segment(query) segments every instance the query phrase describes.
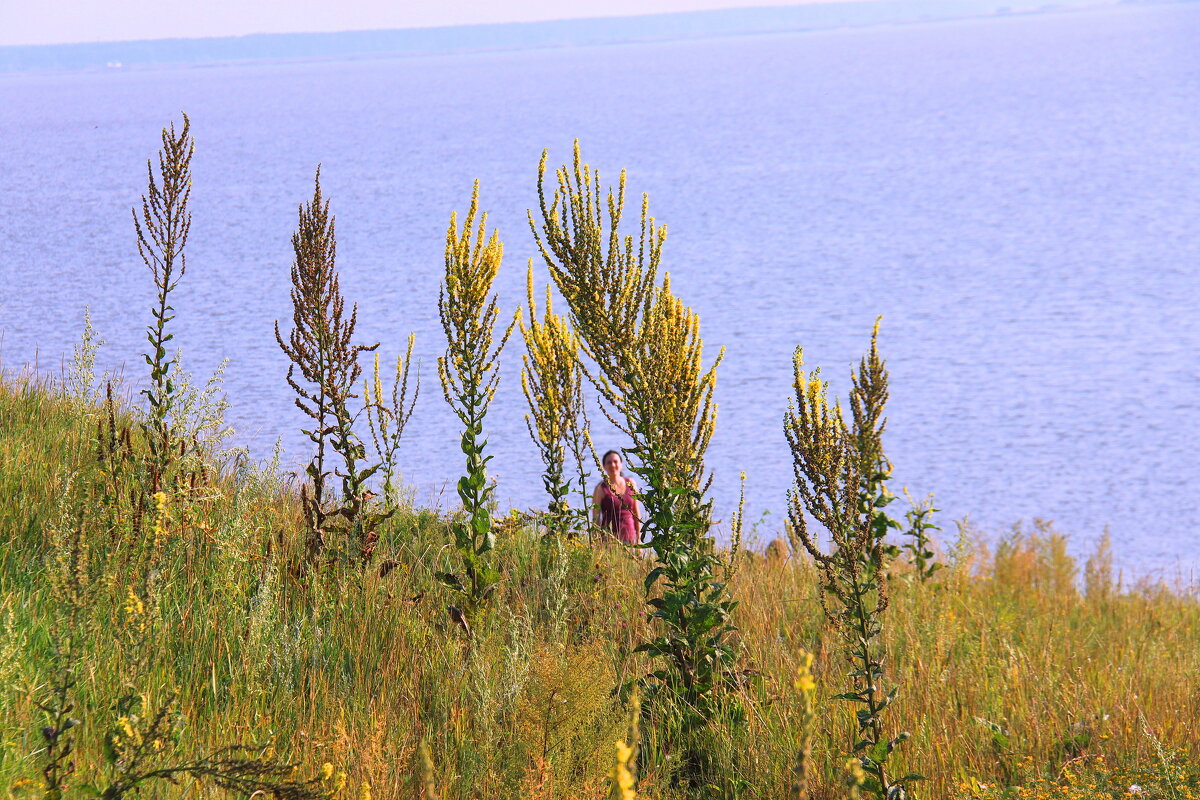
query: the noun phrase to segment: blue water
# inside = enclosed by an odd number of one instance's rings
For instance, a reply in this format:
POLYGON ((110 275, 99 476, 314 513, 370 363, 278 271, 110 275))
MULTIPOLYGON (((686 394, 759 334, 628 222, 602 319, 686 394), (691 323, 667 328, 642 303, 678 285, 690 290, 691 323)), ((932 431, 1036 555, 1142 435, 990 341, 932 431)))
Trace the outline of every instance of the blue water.
MULTIPOLYGON (((709 457, 720 515, 736 503, 738 472, 746 469, 748 516, 768 538, 780 529, 792 469, 780 427, 797 343, 842 394, 877 314, 893 380, 887 448, 896 466, 896 488, 937 495, 943 525, 966 515, 993 534, 1034 516, 1053 520, 1082 555, 1108 527, 1121 565, 1136 575, 1200 567, 1200 436, 1200 4, 1189 3, 907 26, 691 42, 397 60, 15 77, 0 80, 0 347, 8 372, 34 361, 53 372, 78 338, 85 304, 106 344, 100 358, 136 379, 153 286, 136 256, 129 208, 138 202, 160 127, 186 109, 197 140, 189 269, 175 303, 186 364, 201 375, 229 357, 228 387, 240 440, 261 458, 281 436, 291 464, 305 453, 272 324, 289 321, 289 237, 318 162, 337 218, 342 288, 360 306, 360 334, 381 342, 386 363, 415 329, 425 384, 400 456, 419 503, 449 502, 459 467, 456 424, 440 396, 433 362, 441 349, 436 304, 448 212, 465 207, 475 177, 507 247, 499 289, 507 309, 523 300, 525 261, 535 253, 525 218, 542 147, 560 164, 578 136, 589 160, 611 178, 627 166, 631 190, 650 192, 653 213, 671 229, 664 259, 677 291, 701 313, 709 353, 728 348, 719 376, 720 419, 709 457)), ((489 426, 500 499, 522 507, 543 504, 537 455, 525 432, 516 346, 510 346, 489 426)), ((600 448, 623 444, 600 430, 600 448)))

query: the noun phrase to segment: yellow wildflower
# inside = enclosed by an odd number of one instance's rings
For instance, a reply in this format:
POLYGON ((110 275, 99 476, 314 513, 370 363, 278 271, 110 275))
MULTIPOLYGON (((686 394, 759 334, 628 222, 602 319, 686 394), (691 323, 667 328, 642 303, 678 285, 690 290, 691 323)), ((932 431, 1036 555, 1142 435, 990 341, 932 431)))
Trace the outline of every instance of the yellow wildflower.
POLYGON ((130 616, 138 616, 145 613, 145 607, 143 602, 130 587, 127 591, 126 600, 122 607, 126 614, 130 616))
POLYGON ((628 767, 634 750, 623 741, 617 741, 615 745, 616 753, 616 764, 611 775, 613 782, 613 790, 612 795, 615 800, 635 800, 636 794, 634 787, 635 782, 632 773, 628 767))

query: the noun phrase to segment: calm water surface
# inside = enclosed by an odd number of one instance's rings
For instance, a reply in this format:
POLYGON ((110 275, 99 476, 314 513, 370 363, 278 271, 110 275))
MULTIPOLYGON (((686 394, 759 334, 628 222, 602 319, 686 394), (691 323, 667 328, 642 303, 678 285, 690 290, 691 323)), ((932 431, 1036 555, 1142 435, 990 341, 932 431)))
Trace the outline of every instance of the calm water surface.
MULTIPOLYGON (((419 502, 448 502, 459 467, 456 424, 441 398, 434 367, 440 339, 436 302, 448 212, 466 205, 474 178, 507 246, 500 290, 508 309, 523 299, 525 260, 535 254, 524 213, 535 201, 536 164, 544 146, 560 164, 578 136, 590 161, 611 177, 627 166, 633 192, 650 192, 653 212, 671 228, 665 258, 678 291, 701 313, 706 343, 728 348, 719 379, 720 422, 710 453, 720 514, 736 503, 738 472, 746 469, 748 514, 766 538, 781 528, 791 461, 780 430, 796 344, 842 393, 877 314, 893 380, 888 445, 899 486, 937 495, 943 523, 967 515, 993 533, 1035 516, 1054 520, 1084 555, 1107 526, 1123 567, 1137 574, 1200 567, 1197 450, 1200 436, 1200 4, 698 42, 403 60, 0 78, 0 331, 5 369, 35 360, 55 371, 79 335, 85 304, 106 341, 100 360, 136 375, 152 285, 136 255, 129 210, 138 200, 159 127, 185 109, 197 139, 190 266, 178 296, 178 337, 190 368, 204 374, 229 357, 228 387, 240 440, 261 458, 280 437, 293 464, 305 453, 271 324, 289 320, 289 237, 318 161, 337 216, 342 289, 360 305, 360 331, 391 358, 415 329, 425 386, 401 454, 419 502)), ((501 501, 541 506, 540 462, 526 436, 515 346, 489 424, 501 501)), ((611 435, 597 434, 599 447, 622 444, 611 435)))

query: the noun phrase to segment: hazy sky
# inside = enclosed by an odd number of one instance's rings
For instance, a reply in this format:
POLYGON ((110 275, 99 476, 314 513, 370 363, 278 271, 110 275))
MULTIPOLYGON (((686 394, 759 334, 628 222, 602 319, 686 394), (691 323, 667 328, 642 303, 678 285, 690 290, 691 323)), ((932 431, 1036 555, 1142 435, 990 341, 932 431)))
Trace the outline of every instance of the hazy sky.
POLYGON ((574 0, 568 3, 561 0, 399 0, 0 0, 0 45, 32 44, 232 35, 265 32, 339 31, 606 16, 747 6, 794 5, 815 0, 574 0))

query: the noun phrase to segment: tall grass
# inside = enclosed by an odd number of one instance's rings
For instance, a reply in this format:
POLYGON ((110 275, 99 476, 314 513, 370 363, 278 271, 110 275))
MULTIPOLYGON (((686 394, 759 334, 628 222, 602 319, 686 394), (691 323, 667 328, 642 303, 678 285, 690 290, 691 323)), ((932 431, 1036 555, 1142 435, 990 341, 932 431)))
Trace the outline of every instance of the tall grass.
MULTIPOLYGON (((357 796, 366 781, 374 798, 414 798, 420 782, 418 743, 428 741, 440 797, 602 797, 609 791, 614 742, 625 737, 626 718, 609 691, 648 667, 635 647, 650 636, 639 585, 650 567, 618 550, 565 542, 565 572, 556 582, 539 568, 537 533, 521 526, 498 538, 494 560, 507 577, 496 589, 499 624, 478 631, 473 646, 450 634, 434 576, 452 539, 445 521, 431 512, 403 509, 384 525, 380 557, 403 564, 387 573, 348 571, 331 583, 303 585, 283 567, 280 549, 305 546, 299 497, 267 474, 224 479, 204 504, 170 506, 170 533, 181 545, 165 555, 157 600, 161 616, 147 670, 188 721, 180 742, 200 753, 237 739, 272 744, 279 759, 298 763, 305 777, 319 775, 324 764, 346 774, 346 796, 357 796)), ((1194 597, 1156 585, 1080 593, 1061 535, 1043 526, 1011 533, 991 552, 967 536, 932 581, 894 580, 885 638, 895 679, 905 687, 889 714, 913 735, 905 759, 927 775, 920 797, 990 796, 1000 785, 1071 796, 1072 787, 1127 779, 1154 792, 1166 773, 1157 746, 1165 748, 1178 797, 1197 780, 1192 765, 1200 755, 1194 678, 1200 669, 1200 610, 1194 597)), ((92 440, 98 409, 83 410, 35 383, 0 383, 0 632, 0 793, 41 784, 44 718, 35 705, 56 675, 49 636, 59 603, 50 584, 56 519, 72 509, 93 465, 92 440)), ((739 688, 748 712, 745 739, 711 737, 712 758, 735 764, 747 798, 787 797, 799 742, 811 727, 808 774, 813 798, 842 796, 844 745, 856 726, 851 712, 829 699, 842 683, 838 638, 819 609, 817 569, 805 559, 782 561, 745 553, 733 583, 741 663, 757 676, 739 688), (815 726, 791 683, 807 652, 814 652, 815 726)), ((111 592, 99 593, 84 611, 75 694, 77 784, 101 768, 112 698, 120 695, 123 667, 104 623, 120 616, 129 574, 113 568, 111 592)), ((638 775, 642 797, 682 797, 660 770, 638 775)), ((654 746, 654 730, 642 731, 646 746, 654 746)))

